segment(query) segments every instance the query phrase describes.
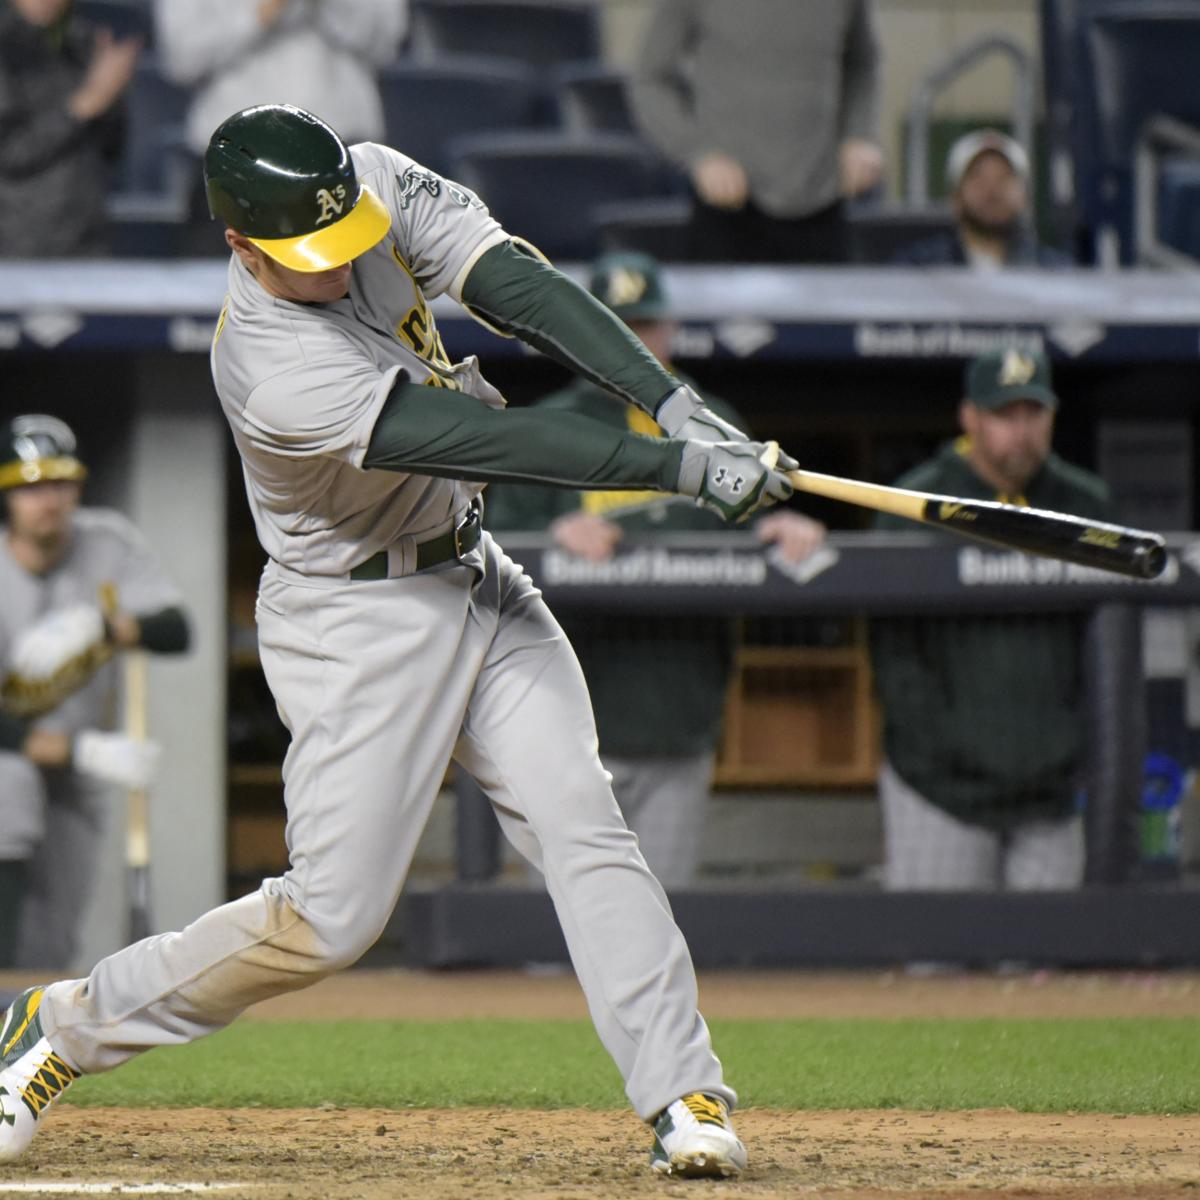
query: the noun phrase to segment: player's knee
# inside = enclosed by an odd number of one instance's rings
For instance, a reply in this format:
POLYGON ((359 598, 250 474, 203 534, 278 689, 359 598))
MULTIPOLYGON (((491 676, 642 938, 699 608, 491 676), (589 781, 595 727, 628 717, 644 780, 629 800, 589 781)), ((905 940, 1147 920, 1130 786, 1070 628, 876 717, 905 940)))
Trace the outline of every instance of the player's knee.
POLYGON ((379 939, 386 925, 390 912, 379 916, 348 905, 331 911, 307 911, 305 918, 313 933, 319 961, 313 968, 326 973, 348 967, 354 963, 379 939))

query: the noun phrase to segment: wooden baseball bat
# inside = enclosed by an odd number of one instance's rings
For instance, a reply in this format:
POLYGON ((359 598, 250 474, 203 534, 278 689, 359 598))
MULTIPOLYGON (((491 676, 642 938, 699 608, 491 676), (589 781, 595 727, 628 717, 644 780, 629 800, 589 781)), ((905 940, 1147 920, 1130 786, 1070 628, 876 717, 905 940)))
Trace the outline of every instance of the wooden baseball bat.
MULTIPOLYGON (((151 933, 149 885, 149 795, 145 788, 131 788, 127 790, 126 835, 126 854, 128 913, 128 933, 131 942, 140 941, 151 933)), ((147 709, 146 654, 139 649, 124 654, 125 726, 127 735, 138 740, 147 740, 147 709)))
POLYGON ((788 471, 790 483, 798 490, 911 519, 998 546, 1047 556, 1140 579, 1155 579, 1167 566, 1163 537, 1152 532, 1080 518, 1057 512, 883 486, 804 470, 788 471))
MULTIPOLYGON (((130 943, 142 940, 151 933, 149 886, 149 795, 144 788, 127 788, 126 793, 126 836, 125 840, 127 911, 127 932, 130 943)), ((146 656, 142 650, 131 650, 123 655, 124 726, 126 735, 140 741, 148 737, 147 712, 146 656)), ((118 609, 117 590, 115 584, 107 583, 101 586, 101 603, 106 616, 111 617, 118 609)))

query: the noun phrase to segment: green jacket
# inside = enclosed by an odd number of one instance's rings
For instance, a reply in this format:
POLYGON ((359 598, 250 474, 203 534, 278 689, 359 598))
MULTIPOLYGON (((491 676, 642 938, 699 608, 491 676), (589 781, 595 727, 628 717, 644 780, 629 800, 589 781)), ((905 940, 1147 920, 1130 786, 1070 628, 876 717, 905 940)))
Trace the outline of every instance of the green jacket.
MULTIPOLYGON (((871 639, 875 682, 884 715, 884 752, 900 776, 923 796, 960 819, 997 829, 1038 817, 1062 817, 1074 810, 1083 745, 1082 614, 1038 612, 1008 615, 901 617, 873 621, 871 639)), ((1030 506, 1111 521, 1112 507, 1107 487, 1100 479, 1052 454, 1022 497, 1030 506)), ((979 499, 997 500, 995 490, 976 475, 956 442, 897 481, 900 487, 979 499)), ((877 528, 912 530, 916 526, 900 518, 881 516, 877 528)))
MULTIPOLYGON (((621 756, 688 755, 714 750, 719 737, 726 689, 733 660, 733 626, 726 618, 661 617, 621 612, 564 618, 562 622, 585 672, 595 714, 601 752, 621 756)), ((604 516, 631 532, 719 531, 726 527, 720 518, 687 499, 649 491, 588 491, 496 483, 486 493, 485 525, 502 536, 502 530, 543 531, 557 517, 580 510, 604 516)), ((536 407, 585 414, 608 425, 644 433, 658 432, 652 421, 637 409, 585 380, 580 379, 541 400, 536 407)), ((740 424, 741 418, 726 404, 707 396, 705 402, 727 419, 740 424)))

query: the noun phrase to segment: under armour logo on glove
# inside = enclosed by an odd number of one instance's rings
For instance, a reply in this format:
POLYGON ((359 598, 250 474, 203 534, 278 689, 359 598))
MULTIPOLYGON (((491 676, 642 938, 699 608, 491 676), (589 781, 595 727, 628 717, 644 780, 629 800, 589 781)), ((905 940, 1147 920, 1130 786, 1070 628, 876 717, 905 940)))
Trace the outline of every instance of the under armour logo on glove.
POLYGON ((794 490, 785 472, 795 465, 794 460, 781 455, 776 442, 710 442, 687 439, 683 446, 677 489, 682 494, 695 496, 699 504, 712 510, 731 523, 741 522, 756 510, 790 497, 794 490))
POLYGON ((720 464, 715 471, 712 482, 715 487, 724 489, 735 495, 740 495, 743 491, 746 480, 742 474, 737 474, 731 478, 726 466, 720 464))

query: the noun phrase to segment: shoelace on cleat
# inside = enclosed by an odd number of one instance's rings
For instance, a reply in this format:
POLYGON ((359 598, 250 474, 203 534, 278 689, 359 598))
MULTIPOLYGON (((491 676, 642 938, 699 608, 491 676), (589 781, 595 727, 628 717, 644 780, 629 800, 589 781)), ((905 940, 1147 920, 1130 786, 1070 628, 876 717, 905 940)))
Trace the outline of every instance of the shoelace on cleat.
POLYGON ((715 1124, 725 1129, 727 1120, 727 1109, 722 1101, 702 1093, 692 1093, 682 1097, 681 1101, 699 1123, 715 1124))

